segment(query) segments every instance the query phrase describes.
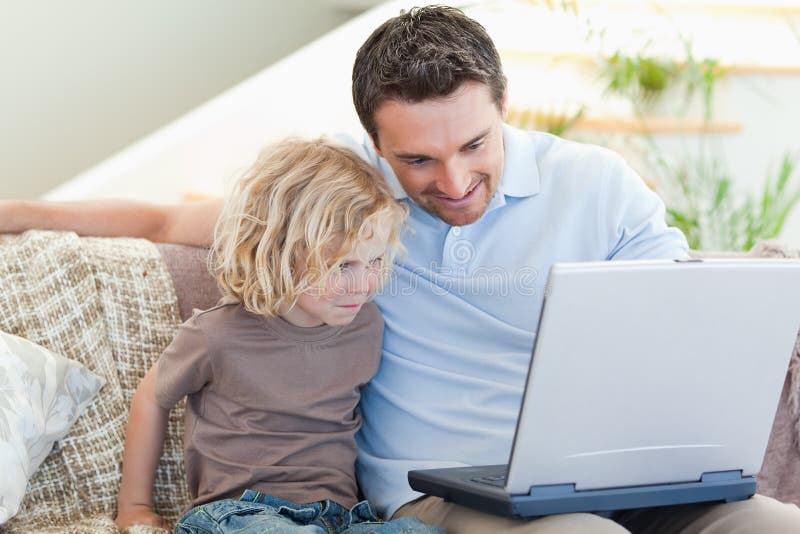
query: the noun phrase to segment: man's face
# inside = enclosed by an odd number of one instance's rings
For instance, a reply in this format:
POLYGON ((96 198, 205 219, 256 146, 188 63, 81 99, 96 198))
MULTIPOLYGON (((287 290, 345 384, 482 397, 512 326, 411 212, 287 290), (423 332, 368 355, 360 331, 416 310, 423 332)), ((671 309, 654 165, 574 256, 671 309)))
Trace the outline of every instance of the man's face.
POLYGON ((387 160, 408 196, 422 208, 453 226, 470 224, 480 218, 497 189, 503 171, 504 153, 502 131, 502 123, 507 111, 507 97, 502 100, 502 111, 498 109, 487 86, 476 82, 466 82, 446 98, 410 103, 390 99, 379 106, 375 114, 377 129, 378 153, 387 160))

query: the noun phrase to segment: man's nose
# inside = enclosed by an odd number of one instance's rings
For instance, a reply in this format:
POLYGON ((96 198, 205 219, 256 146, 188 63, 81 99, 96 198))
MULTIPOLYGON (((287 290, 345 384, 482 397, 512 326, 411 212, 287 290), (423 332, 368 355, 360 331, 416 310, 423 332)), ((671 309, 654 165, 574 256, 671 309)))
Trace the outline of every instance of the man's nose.
POLYGON ((443 171, 437 182, 437 187, 440 192, 451 198, 457 199, 463 197, 468 191, 472 181, 468 170, 458 162, 449 162, 443 166, 443 171))

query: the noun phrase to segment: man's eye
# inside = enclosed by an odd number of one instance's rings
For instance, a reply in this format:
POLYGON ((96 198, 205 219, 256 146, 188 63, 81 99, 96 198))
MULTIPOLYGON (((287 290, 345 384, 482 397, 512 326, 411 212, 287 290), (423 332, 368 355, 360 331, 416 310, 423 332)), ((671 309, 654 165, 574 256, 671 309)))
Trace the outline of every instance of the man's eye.
POLYGON ((352 264, 350 262, 346 262, 339 265, 339 271, 341 272, 345 272, 351 269, 352 268, 352 264))
POLYGON ((416 159, 407 160, 407 164, 411 166, 420 166, 429 161, 427 158, 414 158, 416 159))
POLYGON ((482 146, 483 142, 482 141, 480 142, 474 143, 470 145, 467 146, 467 149, 471 151, 474 151, 478 149, 482 146))
POLYGON ((383 257, 381 256, 370 261, 370 265, 373 266, 375 266, 380 265, 383 260, 383 257))

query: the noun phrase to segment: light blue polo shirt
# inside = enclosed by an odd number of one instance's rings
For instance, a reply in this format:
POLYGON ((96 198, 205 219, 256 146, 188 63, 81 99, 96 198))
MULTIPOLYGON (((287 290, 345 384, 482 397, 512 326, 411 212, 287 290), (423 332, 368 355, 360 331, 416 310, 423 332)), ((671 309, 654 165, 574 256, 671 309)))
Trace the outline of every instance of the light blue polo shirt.
POLYGON ((408 487, 407 472, 414 469, 507 463, 528 368, 549 268, 554 262, 686 257, 689 246, 679 230, 665 226, 663 203, 620 156, 604 148, 572 142, 544 133, 523 131, 504 126, 505 165, 500 185, 485 214, 473 224, 454 228, 420 208, 406 197, 388 163, 377 156, 368 141, 357 147, 363 156, 383 171, 397 195, 410 208, 409 227, 402 237, 408 255, 397 260, 393 276, 376 300, 385 320, 382 362, 378 374, 364 390, 360 406, 365 422, 358 436, 357 478, 366 497, 388 518, 404 504, 420 496, 408 487))

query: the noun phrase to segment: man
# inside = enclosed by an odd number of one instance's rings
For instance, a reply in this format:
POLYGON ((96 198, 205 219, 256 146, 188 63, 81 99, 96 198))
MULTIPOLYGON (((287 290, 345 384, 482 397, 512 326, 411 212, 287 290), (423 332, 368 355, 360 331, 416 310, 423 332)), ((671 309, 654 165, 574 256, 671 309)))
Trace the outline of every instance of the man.
MULTIPOLYGON (((458 10, 444 7, 414 9, 382 24, 357 53, 353 74, 354 104, 368 136, 364 143, 346 142, 384 172, 400 200, 409 206, 409 230, 402 239, 409 253, 396 263, 394 278, 377 300, 386 320, 382 368, 363 394, 364 427, 359 437, 358 475, 364 493, 386 517, 414 515, 455 533, 516 532, 534 533, 555 532, 777 532, 800 531, 800 510, 761 496, 741 503, 688 506, 617 513, 612 520, 589 514, 567 514, 528 521, 495 517, 412 492, 405 476, 412 469, 507 462, 548 271, 553 262, 684 257, 688 249, 684 236, 664 224, 664 206, 620 157, 604 149, 570 142, 546 134, 523 132, 502 124, 507 112, 506 84, 497 51, 483 28, 458 10)), ((132 203, 0 204, 0 231, 17 231, 27 227, 67 228, 96 235, 141 235, 155 240, 207 245, 220 203, 159 208, 132 203)))

